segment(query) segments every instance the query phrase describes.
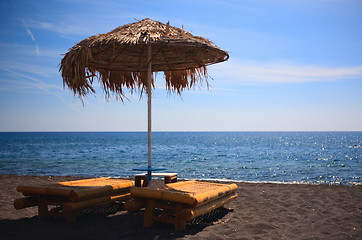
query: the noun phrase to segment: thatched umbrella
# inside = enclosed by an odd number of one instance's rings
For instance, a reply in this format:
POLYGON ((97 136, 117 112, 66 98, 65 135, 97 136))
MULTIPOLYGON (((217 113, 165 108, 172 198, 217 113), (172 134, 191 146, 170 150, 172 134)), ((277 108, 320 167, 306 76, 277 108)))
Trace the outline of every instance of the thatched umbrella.
POLYGON ((206 66, 216 63, 226 61, 229 57, 228 53, 219 48, 207 39, 195 36, 179 28, 148 19, 144 19, 138 22, 121 26, 108 33, 92 36, 80 42, 71 48, 65 55, 60 64, 64 85, 71 89, 75 94, 82 98, 88 94, 95 92, 92 86, 94 78, 98 78, 107 97, 112 94, 123 101, 124 97, 124 86, 132 91, 137 89, 141 94, 146 91, 148 98, 148 163, 149 177, 151 177, 152 166, 151 161, 151 91, 154 86, 153 72, 163 72, 166 82, 166 90, 180 94, 182 90, 192 88, 196 83, 200 83, 208 78, 206 66))

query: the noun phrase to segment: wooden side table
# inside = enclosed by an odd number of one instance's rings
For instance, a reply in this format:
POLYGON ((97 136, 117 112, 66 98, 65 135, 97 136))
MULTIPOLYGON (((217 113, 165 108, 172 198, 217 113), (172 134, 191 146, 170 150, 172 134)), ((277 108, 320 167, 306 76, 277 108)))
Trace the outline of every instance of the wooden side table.
MULTIPOLYGON (((164 182, 165 184, 169 183, 173 183, 177 182, 177 173, 152 173, 152 176, 159 177, 164 177, 164 182)), ((144 187, 148 186, 148 177, 147 173, 142 173, 140 174, 136 174, 135 177, 135 186, 138 187, 144 187), (143 179, 143 185, 142 183, 141 179, 142 181, 143 179)))

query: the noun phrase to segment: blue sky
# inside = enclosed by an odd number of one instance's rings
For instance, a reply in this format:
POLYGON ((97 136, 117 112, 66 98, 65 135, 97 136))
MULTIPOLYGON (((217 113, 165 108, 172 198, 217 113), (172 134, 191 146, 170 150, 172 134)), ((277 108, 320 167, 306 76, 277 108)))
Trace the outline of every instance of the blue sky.
POLYGON ((148 18, 181 27, 195 35, 206 37, 231 55, 227 62, 210 66, 208 70, 213 80, 209 80, 212 87, 208 90, 205 84, 195 89, 184 91, 182 97, 167 94, 162 74, 156 75, 156 89, 153 96, 153 131, 362 131, 362 1, 352 0, 302 0, 298 1, 276 0, 230 0, 138 1, 113 1, 109 0, 95 1, 77 0, 41 1, 9 0, 0 2, 0 131, 147 131, 147 107, 146 98, 140 99, 138 95, 129 96, 130 101, 120 102, 114 99, 106 100, 100 88, 96 87, 97 94, 88 96, 84 104, 68 90, 64 89, 58 66, 62 57, 73 45, 89 36, 110 31, 119 26, 148 18))

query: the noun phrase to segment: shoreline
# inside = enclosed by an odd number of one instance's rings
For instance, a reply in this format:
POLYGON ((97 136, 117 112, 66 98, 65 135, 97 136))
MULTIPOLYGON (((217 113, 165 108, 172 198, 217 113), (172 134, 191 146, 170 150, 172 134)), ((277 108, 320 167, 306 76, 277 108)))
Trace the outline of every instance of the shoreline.
POLYGON ((193 179, 181 179, 184 180, 189 180, 206 181, 225 182, 242 183, 246 183, 265 184, 276 184, 295 185, 327 185, 346 186, 362 186, 362 182, 350 182, 346 183, 338 182, 321 182, 323 181, 318 182, 314 182, 310 181, 311 182, 305 181, 289 181, 291 182, 284 181, 286 182, 280 181, 249 181, 243 180, 223 179, 206 179, 197 178, 193 179))
POLYGON ((257 183, 231 181, 239 185, 238 198, 225 206, 228 210, 223 215, 209 221, 188 225, 186 232, 175 232, 172 225, 158 223, 151 229, 142 227, 143 217, 143 211, 130 214, 125 211, 121 211, 109 216, 98 216, 82 217, 74 224, 68 224, 60 220, 38 220, 36 207, 17 210, 12 205, 13 200, 23 196, 16 191, 16 186, 21 183, 46 183, 87 178, 85 177, 59 176, 0 175, 0 187, 2 194, 0 201, 0 230, 5 239, 49 239, 80 239, 142 239, 146 237, 152 239, 280 239, 362 239, 362 185, 297 184, 257 183))
MULTIPOLYGON (((264 184, 270 184, 291 185, 320 185, 343 186, 362 186, 362 182, 333 182, 321 181, 317 182, 309 181, 257 181, 237 180, 233 179, 203 178, 179 178, 179 180, 184 181, 192 180, 201 181, 205 181, 218 182, 222 183, 224 182, 241 183, 264 184)), ((4 175, 5 176, 18 176, 41 177, 51 177, 74 178, 80 178, 78 179, 86 178, 109 177, 109 178, 132 179, 133 179, 133 177, 107 176, 87 176, 55 175, 51 175, 47 174, 41 175, 33 175, 11 174, 1 174, 0 172, 0 176, 4 175)))

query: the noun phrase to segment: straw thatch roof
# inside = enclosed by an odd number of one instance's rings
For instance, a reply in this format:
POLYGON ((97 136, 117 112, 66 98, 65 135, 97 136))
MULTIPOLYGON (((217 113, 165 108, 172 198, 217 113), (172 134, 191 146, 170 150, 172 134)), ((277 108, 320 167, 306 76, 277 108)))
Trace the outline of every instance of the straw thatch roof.
POLYGON ((108 33, 95 35, 84 40, 72 47, 62 60, 60 66, 64 85, 72 90, 81 97, 93 91, 92 85, 94 76, 98 78, 108 97, 111 91, 122 99, 124 87, 131 89, 138 89, 142 90, 147 88, 147 47, 150 43, 152 49, 152 72, 164 71, 167 89, 180 94, 183 89, 192 87, 196 82, 207 81, 207 75, 206 66, 215 63, 226 61, 229 55, 206 39, 201 37, 196 37, 180 28, 172 27, 166 24, 148 19, 144 19, 138 22, 121 26, 108 33))

